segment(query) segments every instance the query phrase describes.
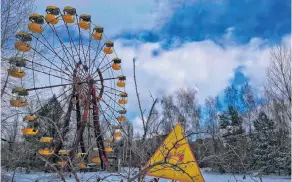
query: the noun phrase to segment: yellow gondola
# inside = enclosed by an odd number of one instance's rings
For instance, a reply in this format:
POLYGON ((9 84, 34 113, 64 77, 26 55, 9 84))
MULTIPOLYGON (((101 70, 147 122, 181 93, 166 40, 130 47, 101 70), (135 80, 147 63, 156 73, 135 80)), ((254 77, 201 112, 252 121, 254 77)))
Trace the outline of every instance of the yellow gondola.
POLYGON ((93 157, 91 160, 92 163, 100 163, 101 161, 99 157, 93 157))
POLYGON ((105 147, 104 151, 105 149, 105 152, 113 152, 113 148, 109 147, 105 147))
POLYGON ((23 118, 24 120, 33 121, 37 119, 37 117, 33 115, 30 115, 26 116, 23 118))
POLYGON ((31 45, 26 43, 22 41, 18 41, 14 43, 15 48, 20 51, 25 52, 27 52, 31 50, 31 45))
POLYGON ((128 101, 126 99, 122 98, 123 99, 119 99, 118 103, 122 105, 127 104, 128 101))
POLYGON ((97 101, 101 100, 102 96, 100 94, 97 98, 97 101))
POLYGON ((56 16, 51 14, 47 14, 45 17, 45 19, 49 24, 53 24, 54 25, 58 23, 59 21, 58 17, 56 17, 56 16))
POLYGON ((26 63, 27 59, 20 57, 13 57, 9 58, 9 63, 14 65, 18 67, 25 67, 26 65, 26 63))
POLYGON ((39 34, 43 32, 43 27, 40 25, 36 23, 29 23, 28 26, 28 28, 31 32, 39 34))
POLYGON ((67 164, 67 162, 65 161, 58 161, 57 164, 59 167, 65 167, 67 164))
POLYGON ((59 15, 60 11, 59 13, 59 8, 58 8, 55 6, 47 6, 46 11, 48 14, 59 15))
POLYGON ((111 138, 109 138, 104 140, 106 141, 104 142, 109 143, 113 143, 113 139, 111 138))
POLYGON ((19 98, 10 100, 10 104, 15 107, 24 107, 28 105, 28 103, 26 99, 25 100, 17 99, 19 98))
POLYGON ((125 87, 125 83, 126 77, 122 75, 120 75, 119 77, 118 75, 118 79, 117 86, 120 87, 125 87))
POLYGON ((29 95, 28 91, 24 88, 18 87, 12 89, 12 94, 17 94, 19 96, 28 96, 29 95))
POLYGON ((57 16, 58 16, 60 12, 59 13, 59 8, 58 8, 55 6, 47 6, 46 10, 47 14, 45 17, 45 19, 49 24, 53 24, 54 25, 58 23, 59 21, 59 20, 57 16))
POLYGON ((103 50, 105 54, 112 54, 113 52, 112 48, 114 45, 115 44, 111 41, 107 41, 106 43, 105 41, 105 46, 103 50))
POLYGON ((42 137, 40 140, 41 143, 51 143, 53 139, 52 137, 42 137))
POLYGON ((30 34, 26 32, 20 31, 22 32, 17 32, 16 34, 16 38, 20 39, 20 40, 25 42, 28 41, 32 41, 32 38, 30 34))
POLYGON ((119 130, 123 129, 122 126, 118 125, 119 126, 113 126, 112 128, 115 130, 119 130))
POLYGON ((114 132, 114 138, 119 139, 117 138, 121 138, 121 133, 120 132, 116 132, 115 134, 114 132))
POLYGON ((21 130, 24 135, 36 135, 37 134, 39 130, 34 128, 25 128, 21 129, 21 130))
POLYGON ((90 26, 91 16, 86 14, 82 14, 81 16, 80 14, 80 19, 79 26, 80 28, 86 30, 90 28, 90 26))
MULTIPOLYGON (((121 93, 120 94, 121 99, 119 99, 118 103, 120 104, 124 104, 122 105, 127 104, 127 102, 128 102, 126 98, 127 98, 127 93, 123 92, 121 93)), ((125 113, 124 112, 124 114, 125 114, 125 113)))
POLYGON ((31 14, 29 17, 30 22, 31 21, 28 25, 28 27, 31 32, 39 34, 43 32, 43 28, 41 24, 45 23, 44 22, 43 16, 40 15, 36 13, 33 13, 35 14, 31 14))
POLYGON ((72 7, 68 6, 66 6, 63 11, 64 13, 63 18, 64 22, 69 23, 73 23, 75 22, 75 18, 74 15, 76 15, 76 9, 72 7))
POLYGON ((124 116, 121 116, 117 117, 117 120, 123 122, 127 121, 126 120, 126 117, 124 116))
POLYGON ((68 155, 70 151, 71 150, 60 150, 58 154, 61 155, 68 155))
POLYGON ((41 15, 37 13, 34 13, 29 16, 29 20, 34 23, 41 24, 45 23, 44 22, 43 16, 41 16, 41 15))
POLYGON ((80 163, 79 166, 80 169, 85 169, 87 167, 86 163, 80 163))
POLYGON ((55 152, 53 150, 45 149, 40 149, 39 152, 40 155, 49 156, 50 156, 55 152))
POLYGON ((93 30, 93 34, 92 35, 95 40, 101 40, 103 36, 103 27, 99 26, 95 26, 93 30))
POLYGON ((21 87, 17 87, 12 89, 12 94, 19 94, 17 93, 22 92, 26 90, 26 89, 21 87))
POLYGON ((116 111, 120 114, 126 114, 127 112, 128 111, 124 109, 122 110, 121 110, 116 111))
POLYGON ((76 22, 75 21, 75 17, 69 14, 65 14, 64 16, 63 14, 63 18, 64 22, 68 23, 68 24, 76 22))
POLYGON ((120 70, 121 69, 120 62, 121 64, 121 59, 119 58, 114 58, 113 61, 114 62, 112 66, 112 69, 115 70, 120 70))
POLYGON ((21 69, 18 68, 12 68, 8 69, 8 75, 15 78, 23 78, 25 76, 25 72, 19 70, 21 69))
POLYGON ((80 28, 85 30, 89 29, 90 26, 89 23, 90 22, 83 21, 79 22, 79 24, 80 28))

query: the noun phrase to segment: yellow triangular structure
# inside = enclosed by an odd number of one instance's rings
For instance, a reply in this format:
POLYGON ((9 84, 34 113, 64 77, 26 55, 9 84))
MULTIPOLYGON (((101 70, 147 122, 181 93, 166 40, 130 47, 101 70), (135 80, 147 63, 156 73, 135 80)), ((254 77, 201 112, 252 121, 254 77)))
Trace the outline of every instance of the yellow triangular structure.
POLYGON ((204 179, 201 173, 195 158, 190 148, 189 144, 187 140, 183 134, 183 130, 180 124, 177 124, 175 128, 171 132, 147 163, 145 167, 150 168, 147 173, 148 176, 152 176, 157 177, 170 179, 185 182, 192 182, 190 181, 199 182, 204 182, 204 179))

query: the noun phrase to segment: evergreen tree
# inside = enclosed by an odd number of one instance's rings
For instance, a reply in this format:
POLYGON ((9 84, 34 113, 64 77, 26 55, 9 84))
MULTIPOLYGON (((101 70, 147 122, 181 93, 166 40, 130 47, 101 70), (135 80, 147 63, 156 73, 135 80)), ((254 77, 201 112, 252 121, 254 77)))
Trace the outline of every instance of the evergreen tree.
POLYGON ((234 108, 233 106, 229 106, 228 111, 229 112, 226 112, 221 115, 220 116, 220 128, 223 133, 223 137, 228 140, 228 137, 232 135, 239 135, 244 133, 242 126, 242 122, 243 122, 242 118, 240 117, 238 113, 234 108))
POLYGON ((42 107, 38 112, 37 115, 41 117, 43 122, 41 126, 45 126, 45 134, 48 136, 54 137, 56 134, 56 128, 54 124, 52 123, 56 123, 57 127, 60 122, 60 118, 62 114, 63 111, 61 106, 60 103, 55 95, 53 95, 53 97, 48 100, 47 104, 42 107), (48 121, 49 120, 51 121, 48 121))
POLYGON ((279 129, 277 132, 277 141, 278 151, 278 155, 276 159, 279 169, 276 171, 278 175, 284 174, 285 175, 291 175, 291 139, 290 132, 285 129, 286 130, 279 129))
POLYGON ((253 168, 257 170, 262 174, 270 174, 276 172, 279 167, 279 163, 277 161, 279 154, 277 145, 276 126, 274 122, 268 118, 268 116, 263 112, 261 112, 258 117, 254 122, 254 126, 255 130, 253 136, 252 135, 253 151, 253 168))
POLYGON ((244 148, 246 143, 244 136, 243 138, 244 131, 242 127, 242 119, 234 108, 234 107, 230 105, 227 112, 223 113, 220 117, 220 131, 222 135, 226 150, 230 151, 226 157, 225 159, 226 166, 225 164, 225 169, 229 172, 239 172, 243 171, 244 166, 241 165, 242 163, 243 158, 242 157, 244 152, 244 148))

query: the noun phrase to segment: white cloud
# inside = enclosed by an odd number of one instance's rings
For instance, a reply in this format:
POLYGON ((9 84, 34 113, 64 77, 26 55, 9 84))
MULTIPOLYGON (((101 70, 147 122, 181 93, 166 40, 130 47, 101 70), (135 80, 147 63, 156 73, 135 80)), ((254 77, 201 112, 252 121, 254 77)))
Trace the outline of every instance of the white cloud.
POLYGON ((142 121, 140 117, 136 117, 130 122, 132 122, 134 131, 134 135, 138 133, 141 135, 142 133, 143 135, 143 126, 142 121))
MULTIPOLYGON (((249 55, 248 58, 245 63, 246 69, 242 72, 246 75, 251 78, 251 84, 252 84, 256 87, 262 87, 265 83, 265 73, 266 69, 265 68, 267 67, 270 60, 270 52, 272 48, 268 43, 267 41, 264 41, 260 39, 253 39, 249 45, 249 52, 254 54, 249 55), (267 47, 260 49, 257 48, 263 45, 267 45, 265 46, 267 47)), ((290 48, 291 48, 291 35, 287 35, 282 38, 282 40, 283 44, 284 44, 290 48)))
MULTIPOLYGON (((268 65, 271 47, 268 41, 257 38, 253 38, 249 43, 242 45, 235 45, 226 43, 224 48, 210 40, 186 43, 180 47, 167 51, 161 49, 159 43, 145 43, 135 48, 131 47, 123 47, 124 40, 120 39, 115 42, 115 49, 117 53, 123 60, 122 64, 124 73, 127 75, 127 90, 129 93, 129 102, 128 111, 137 113, 138 109, 133 79, 133 66, 132 61, 133 57, 137 57, 137 74, 138 84, 142 105, 144 109, 149 109, 151 105, 152 101, 148 91, 151 91, 155 97, 160 97, 162 92, 171 93, 177 89, 183 87, 198 87, 198 92, 199 102, 202 104, 207 96, 215 96, 221 92, 228 84, 229 80, 233 78, 235 69, 240 66, 245 66, 243 73, 249 78, 252 85, 258 88, 263 86, 265 79, 265 70, 268 65), (159 49, 160 54, 154 58, 152 55, 152 51, 159 49)), ((290 35, 286 40, 290 38, 290 35)))

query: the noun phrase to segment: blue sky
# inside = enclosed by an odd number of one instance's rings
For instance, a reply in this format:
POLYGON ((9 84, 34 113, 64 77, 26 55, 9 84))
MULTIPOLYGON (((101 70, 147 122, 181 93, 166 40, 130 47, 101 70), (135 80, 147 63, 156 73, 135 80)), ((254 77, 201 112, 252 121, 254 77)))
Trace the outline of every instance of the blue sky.
POLYGON ((128 116, 135 124, 136 129, 142 126, 137 113, 137 103, 134 90, 132 67, 132 58, 137 56, 137 75, 142 102, 145 109, 149 108, 152 100, 149 95, 149 90, 156 97, 160 97, 162 93, 171 93, 179 88, 193 87, 198 90, 199 102, 202 104, 207 96, 215 96, 221 93, 227 85, 243 83, 248 80, 260 92, 265 82, 265 70, 269 60, 269 53, 274 45, 283 42, 290 45, 291 11, 290 0, 219 0, 215 1, 203 0, 115 0, 107 1, 85 0, 81 1, 77 0, 63 1, 51 0, 53 1, 37 1, 37 12, 43 13, 47 5, 55 5, 61 8, 68 5, 76 7, 79 14, 84 13, 92 15, 92 20, 95 24, 104 26, 106 35, 115 41, 116 51, 123 61, 124 72, 127 77, 127 90, 129 94, 129 103, 128 107, 130 111, 128 116))
POLYGON ((237 43, 247 43, 252 37, 260 37, 264 39, 269 39, 273 42, 279 42, 282 36, 290 33, 290 0, 241 0, 239 1, 229 0, 209 1, 203 0, 196 0, 192 1, 181 1, 181 4, 168 5, 172 12, 171 16, 155 23, 161 27, 159 29, 134 32, 126 32, 118 36, 122 36, 128 39, 132 39, 135 38, 147 42, 155 42, 160 40, 177 38, 183 41, 201 41, 206 39, 210 39, 216 41, 227 32, 225 31, 230 27, 234 29, 233 36, 237 43))

